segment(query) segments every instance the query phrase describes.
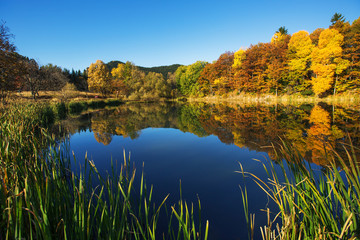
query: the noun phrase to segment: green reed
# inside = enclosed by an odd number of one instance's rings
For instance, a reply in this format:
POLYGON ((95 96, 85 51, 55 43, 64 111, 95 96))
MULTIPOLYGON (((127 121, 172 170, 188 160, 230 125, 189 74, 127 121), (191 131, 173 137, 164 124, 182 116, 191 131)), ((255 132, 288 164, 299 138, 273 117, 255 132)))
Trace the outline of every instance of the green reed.
POLYGON ((124 155, 124 159, 119 171, 114 166, 111 173, 106 176, 101 176, 93 162, 85 158, 85 166, 77 173, 71 171, 70 156, 66 144, 57 142, 48 133, 45 127, 53 121, 55 115, 48 112, 52 109, 63 109, 63 105, 55 108, 45 104, 28 104, 26 105, 10 106, 0 111, 0 158, 0 239, 154 239, 158 238, 173 239, 207 239, 208 223, 205 228, 201 230, 201 224, 195 224, 193 206, 189 209, 187 203, 181 200, 170 208, 168 219, 169 226, 168 232, 161 232, 157 227, 161 211, 167 211, 165 204, 167 197, 158 205, 153 202, 152 197, 153 188, 146 185, 144 174, 140 174, 140 187, 134 184, 137 175, 136 170, 130 165, 130 158, 124 155), (94 179, 97 183, 95 187, 94 179))
MULTIPOLYGON (((263 239, 357 239, 360 235, 360 164, 357 158, 355 150, 352 144, 343 147, 346 158, 342 156, 329 146, 326 146, 330 149, 324 157, 328 159, 331 164, 321 171, 317 171, 312 168, 310 164, 306 162, 301 154, 289 143, 283 141, 281 146, 274 148, 281 170, 280 174, 275 171, 275 167, 272 161, 269 161, 270 167, 263 164, 263 166, 268 175, 268 181, 264 181, 253 174, 245 172, 241 167, 241 172, 244 177, 248 176, 275 202, 278 207, 278 212, 275 211, 273 219, 270 216, 270 209, 266 210, 268 217, 268 224, 260 229, 261 233, 263 239), (281 224, 273 225, 277 218, 281 218, 281 224), (339 168, 336 164, 340 164, 339 168), (282 161, 285 160, 286 164, 282 161)), ((247 196, 245 191, 243 191, 244 203, 244 209, 248 207, 246 200, 247 196)), ((248 225, 252 226, 248 231, 253 231, 253 224, 248 221, 248 225)), ((249 213, 245 211, 248 220, 249 213)))

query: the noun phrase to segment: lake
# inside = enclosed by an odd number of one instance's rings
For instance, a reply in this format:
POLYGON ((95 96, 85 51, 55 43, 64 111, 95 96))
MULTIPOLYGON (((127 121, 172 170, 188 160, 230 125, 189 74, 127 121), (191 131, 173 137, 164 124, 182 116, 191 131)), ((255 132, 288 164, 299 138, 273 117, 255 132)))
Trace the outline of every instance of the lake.
MULTIPOLYGON (((115 108, 100 110, 78 116, 71 116, 61 123, 62 131, 70 135, 68 142, 70 150, 75 152, 76 161, 71 162, 74 172, 83 164, 85 154, 93 161, 102 175, 111 172, 111 162, 122 163, 124 151, 135 165, 139 173, 144 170, 147 185, 154 185, 154 199, 158 204, 169 194, 168 205, 174 204, 180 197, 179 189, 181 180, 182 197, 189 203, 201 201, 203 225, 207 219, 210 224, 209 239, 247 239, 247 230, 242 201, 240 186, 244 186, 243 176, 238 173, 241 163, 245 171, 253 173, 263 180, 268 178, 261 164, 269 165, 269 161, 274 161, 277 169, 275 153, 271 145, 277 146, 282 139, 291 141, 311 165, 321 173, 322 166, 326 165, 323 156, 328 153, 331 147, 343 153, 341 143, 351 141, 354 146, 359 147, 360 125, 359 127, 360 111, 355 107, 330 106, 324 103, 294 106, 274 105, 267 106, 257 105, 236 105, 195 103, 191 104, 167 103, 127 103, 115 108), (329 144, 324 147, 324 140, 329 144)), ((266 224, 266 214, 261 210, 268 208, 276 210, 273 204, 259 187, 250 179, 246 179, 246 185, 248 189, 250 213, 255 213, 256 232, 255 239, 260 238, 259 227, 266 224)))

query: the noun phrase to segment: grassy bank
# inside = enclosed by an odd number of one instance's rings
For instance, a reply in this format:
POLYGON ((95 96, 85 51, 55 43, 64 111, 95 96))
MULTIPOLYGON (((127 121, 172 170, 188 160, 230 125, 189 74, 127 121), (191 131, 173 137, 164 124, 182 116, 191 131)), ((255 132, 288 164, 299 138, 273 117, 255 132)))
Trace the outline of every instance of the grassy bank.
MULTIPOLYGON (((170 208, 165 207, 166 197, 162 203, 152 203, 152 187, 147 186, 144 177, 131 167, 130 160, 125 155, 120 169, 114 168, 112 173, 107 176, 101 176, 91 160, 85 159, 86 164, 78 174, 71 171, 70 155, 67 148, 66 142, 59 144, 47 133, 47 128, 55 119, 63 116, 63 112, 70 112, 81 107, 72 107, 64 105, 30 104, 18 105, 8 105, 0 110, 0 151, 1 155, 0 172, 0 239, 153 239, 157 238, 176 239, 206 239, 208 226, 201 230, 201 220, 195 222, 194 211, 200 208, 200 201, 197 207, 188 204, 181 199, 170 208), (157 226, 160 216, 160 212, 167 212, 168 229, 160 232, 157 226), (140 187, 134 184, 136 178, 140 179, 140 187), (99 184, 94 187, 92 179, 96 179, 99 184)), ((94 105, 87 103, 88 108, 94 105)))
MULTIPOLYGON (((240 171, 244 177, 250 177, 276 204, 279 209, 266 209, 268 220, 268 224, 260 229, 262 238, 267 240, 274 239, 356 239, 360 238, 360 163, 352 146, 343 146, 348 159, 344 159, 332 149, 333 153, 325 156, 332 164, 320 171, 313 170, 310 164, 306 162, 299 152, 289 143, 284 142, 281 146, 276 147, 275 151, 281 170, 280 172, 275 170, 274 164, 270 162, 270 167, 263 166, 268 175, 268 181, 261 180, 254 174, 245 172, 244 170, 240 171), (341 168, 336 167, 335 162, 341 162, 341 168), (276 221, 281 223, 275 224, 276 221)), ((255 218, 254 214, 249 214, 248 209, 247 191, 245 186, 242 190, 244 207, 249 230, 249 239, 253 239, 255 218)))
POLYGON ((330 104, 340 105, 347 106, 354 106, 352 105, 360 106, 360 96, 357 94, 345 94, 334 96, 330 96, 325 98, 321 98, 314 96, 290 95, 285 95, 277 96, 269 94, 247 94, 244 93, 240 94, 230 94, 222 96, 210 96, 199 98, 194 97, 190 97, 187 99, 191 102, 196 102, 215 103, 213 104, 220 103, 240 104, 244 105, 249 104, 274 105, 278 104, 289 105, 298 105, 305 104, 309 103, 316 104, 320 102, 324 102, 330 104))

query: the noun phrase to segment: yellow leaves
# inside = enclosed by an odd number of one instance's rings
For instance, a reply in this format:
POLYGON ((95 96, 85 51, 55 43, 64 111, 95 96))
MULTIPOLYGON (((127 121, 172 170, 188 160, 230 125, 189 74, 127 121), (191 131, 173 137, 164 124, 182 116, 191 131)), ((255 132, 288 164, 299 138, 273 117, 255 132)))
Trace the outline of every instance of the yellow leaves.
POLYGON ((350 63, 348 60, 340 58, 336 58, 334 61, 336 64, 335 73, 339 75, 340 74, 347 68, 349 67, 350 63))
POLYGON ((319 95, 325 92, 331 88, 333 82, 333 78, 331 77, 317 77, 319 78, 314 78, 313 77, 312 82, 313 87, 312 85, 313 90, 316 95, 319 95))
POLYGON ((288 45, 288 48, 290 53, 294 53, 294 58, 308 58, 310 55, 313 49, 312 41, 311 40, 308 32, 302 30, 298 32, 293 34, 288 45))
POLYGON ((334 81, 334 77, 335 73, 339 74, 348 67, 349 63, 347 60, 342 59, 342 45, 344 37, 335 29, 326 29, 321 32, 319 39, 318 47, 315 47, 312 53, 312 69, 317 76, 312 79, 313 89, 315 94, 319 95, 325 92, 331 88, 334 81))
POLYGON ((286 34, 282 34, 281 32, 276 32, 273 36, 271 40, 271 43, 275 43, 280 42, 284 40, 286 36, 286 34))
POLYGON ((341 54, 342 50, 341 51, 341 46, 343 42, 344 37, 336 30, 334 29, 325 29, 325 30, 321 32, 319 40, 318 47, 321 49, 327 49, 335 53, 340 54, 341 54))
POLYGON ((234 64, 231 66, 235 69, 240 69, 242 64, 242 63, 246 58, 245 50, 241 49, 238 50, 238 51, 234 53, 234 64))
POLYGON ((321 124, 325 125, 330 126, 330 116, 328 112, 321 107, 317 105, 311 110, 310 119, 310 123, 317 124, 321 124))
POLYGON ((124 76, 123 75, 125 69, 125 65, 123 64, 118 64, 118 66, 117 67, 112 69, 111 74, 114 77, 112 78, 120 79, 124 76))
POLYGON ((107 67, 101 60, 97 60, 96 63, 93 63, 89 66, 88 71, 88 85, 90 90, 93 91, 100 92, 104 94, 108 91, 110 79, 110 75, 109 71, 107 67))
POLYGON ((328 145, 324 145, 324 141, 331 136, 330 125, 331 122, 329 113, 320 106, 316 105, 312 110, 310 116, 310 122, 313 125, 309 128, 307 132, 309 136, 308 143, 308 148, 312 150, 312 160, 316 163, 325 165, 327 163, 321 161, 326 153, 328 149, 328 145))

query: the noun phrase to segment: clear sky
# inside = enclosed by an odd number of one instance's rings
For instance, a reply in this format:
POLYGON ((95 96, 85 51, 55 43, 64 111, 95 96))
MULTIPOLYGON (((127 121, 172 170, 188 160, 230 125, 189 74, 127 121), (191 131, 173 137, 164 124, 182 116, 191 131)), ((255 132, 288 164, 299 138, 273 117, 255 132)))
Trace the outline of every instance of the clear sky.
POLYGON ((188 0, 177 1, 143 0, 113 1, 101 0, 57 0, 0 0, 0 20, 5 21, 11 32, 15 37, 14 42, 20 54, 36 59, 42 65, 50 63, 69 69, 82 70, 98 59, 107 62, 112 60, 131 61, 137 65, 149 67, 179 63, 187 65, 193 63, 198 60, 213 61, 226 51, 237 51, 240 47, 244 47, 261 42, 269 42, 275 31, 281 26, 285 26, 291 34, 300 30, 306 30, 310 33, 318 27, 327 28, 330 24, 330 20, 335 12, 341 13, 351 23, 360 16, 360 0, 252 0, 242 1, 220 0, 216 1, 208 0, 204 1, 188 0))

